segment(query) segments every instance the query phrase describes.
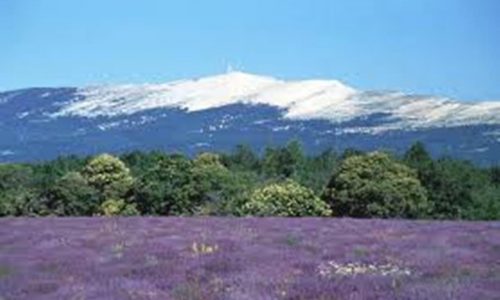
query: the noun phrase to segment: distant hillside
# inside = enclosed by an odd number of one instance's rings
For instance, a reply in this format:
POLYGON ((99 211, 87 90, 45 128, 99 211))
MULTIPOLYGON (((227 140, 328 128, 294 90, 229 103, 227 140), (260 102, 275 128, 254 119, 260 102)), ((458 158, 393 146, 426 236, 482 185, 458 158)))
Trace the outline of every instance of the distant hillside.
POLYGON ((0 93, 0 161, 29 161, 52 158, 64 154, 89 154, 101 152, 118 152, 139 149, 159 149, 184 152, 190 154, 205 150, 229 150, 237 144, 245 143, 258 150, 267 145, 281 144, 293 138, 300 139, 308 151, 315 152, 331 147, 338 149, 354 147, 366 150, 381 148, 400 151, 416 140, 423 141, 434 155, 448 155, 472 160, 484 164, 498 163, 500 150, 500 102, 486 102, 466 103, 440 97, 408 95, 396 92, 360 91, 334 80, 316 80, 288 81, 238 72, 197 79, 169 82, 164 84, 118 85, 77 88, 34 88, 0 93))

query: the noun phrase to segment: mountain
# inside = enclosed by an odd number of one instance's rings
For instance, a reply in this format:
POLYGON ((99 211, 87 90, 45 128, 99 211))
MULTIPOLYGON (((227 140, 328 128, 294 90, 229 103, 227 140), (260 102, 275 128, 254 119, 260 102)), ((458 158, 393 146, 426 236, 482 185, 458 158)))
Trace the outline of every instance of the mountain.
POLYGON ((351 147, 368 150, 382 148, 401 152, 417 139, 426 143, 433 154, 455 156, 485 164, 498 163, 500 154, 500 101, 466 103, 442 97, 412 95, 389 91, 361 91, 334 80, 313 80, 289 81, 239 72, 230 72, 225 74, 197 79, 175 81, 162 84, 115 85, 75 88, 33 88, 0 93, 0 161, 30 161, 55 158, 59 155, 158 149, 191 153, 207 150, 227 151, 240 143, 246 143, 258 150, 267 145, 282 144, 293 138, 301 140, 308 151, 317 152, 330 147, 340 150, 351 147))

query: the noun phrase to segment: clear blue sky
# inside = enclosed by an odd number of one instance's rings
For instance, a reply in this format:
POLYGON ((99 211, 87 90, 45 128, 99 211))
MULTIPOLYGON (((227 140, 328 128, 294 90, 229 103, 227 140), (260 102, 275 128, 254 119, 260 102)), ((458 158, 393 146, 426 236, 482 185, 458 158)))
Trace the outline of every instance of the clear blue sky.
POLYGON ((335 78, 361 89, 390 89, 422 94, 438 94, 466 100, 500 100, 500 0, 367 0, 363 1, 305 0, 298 1, 288 0, 212 0, 208 1, 164 0, 0 0, 0 90, 37 86, 71 86, 101 83, 156 82, 221 73, 231 64, 244 71, 290 79, 315 78, 335 78))

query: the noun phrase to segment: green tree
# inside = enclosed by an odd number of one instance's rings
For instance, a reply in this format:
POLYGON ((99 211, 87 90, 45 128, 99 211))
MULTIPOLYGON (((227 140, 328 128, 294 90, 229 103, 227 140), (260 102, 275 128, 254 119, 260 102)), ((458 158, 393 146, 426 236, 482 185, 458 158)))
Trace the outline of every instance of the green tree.
POLYGON ((42 193, 47 190, 51 188, 55 183, 55 182, 66 174, 70 172, 76 172, 80 170, 84 165, 84 159, 79 158, 73 155, 68 156, 61 156, 56 159, 52 161, 41 163, 36 164, 32 165, 33 173, 33 178, 34 184, 42 193))
POLYGON ((231 172, 221 163, 219 155, 211 153, 202 153, 193 160, 192 173, 193 177, 192 188, 196 190, 196 194, 201 198, 197 201, 199 205, 203 205, 208 202, 214 202, 221 201, 222 194, 227 183, 231 178, 231 172))
POLYGON ((33 187, 33 169, 30 165, 10 164, 0 164, 0 191, 17 190, 15 189, 33 187))
POLYGON ((87 184, 87 182, 83 176, 78 172, 69 172, 61 178, 57 180, 53 186, 48 189, 42 197, 47 213, 60 216, 77 216, 92 215, 97 209, 99 200, 97 190, 87 184))
POLYGON ((496 186, 489 185, 477 190, 472 193, 472 197, 471 201, 468 205, 464 207, 463 212, 463 216, 468 219, 477 220, 500 220, 500 187, 496 186))
POLYGON ((120 158, 131 171, 131 172, 134 177, 139 176, 155 166, 159 161, 166 158, 168 156, 164 152, 158 151, 143 152, 141 151, 135 151, 124 154, 120 158))
POLYGON ((315 193, 320 194, 324 188, 327 184, 334 168, 339 163, 339 159, 337 153, 330 149, 324 151, 317 156, 309 157, 304 157, 302 165, 297 171, 294 177, 300 184, 312 189, 315 193))
POLYGON ((432 180, 434 169, 434 162, 424 145, 424 144, 420 142, 416 142, 406 151, 403 158, 403 162, 411 168, 416 170, 420 181, 421 181, 424 186, 428 181, 432 180))
POLYGON ((197 194, 202 197, 200 203, 197 213, 207 215, 237 215, 241 214, 241 204, 256 180, 253 172, 237 171, 231 171, 223 165, 219 156, 211 153, 203 153, 193 160, 193 175, 194 185, 198 191, 197 194))
POLYGON ((427 164, 433 161, 430 155, 422 142, 416 142, 405 152, 404 157, 404 161, 408 164, 416 167, 422 164, 427 164))
POLYGON ((40 208, 35 200, 38 200, 38 196, 32 190, 28 189, 20 189, 15 191, 11 190, 0 193, 0 216, 35 216, 40 215, 40 208))
POLYGON ((294 165, 295 169, 299 168, 303 162, 305 158, 304 151, 302 145, 299 140, 292 140, 288 143, 285 148, 286 150, 289 154, 294 165))
POLYGON ((200 214, 211 215, 240 216, 244 215, 243 208, 244 203, 247 201, 250 193, 258 183, 258 175, 253 172, 243 171, 234 171, 222 177, 221 183, 218 191, 212 192, 209 198, 201 208, 200 214))
POLYGON ((480 193, 480 189, 487 188, 490 182, 487 174, 470 163, 449 158, 443 158, 434 162, 429 169, 425 172, 426 176, 422 176, 422 182, 428 191, 430 199, 434 205, 433 217, 443 219, 468 218, 466 209, 474 200, 474 193, 480 193))
POLYGON ((317 197, 313 191, 300 185, 291 179, 280 183, 273 183, 255 190, 250 196, 248 201, 243 206, 243 213, 247 215, 264 216, 289 216, 293 217, 306 216, 327 216, 331 215, 331 211, 327 204, 317 197))
POLYGON ((500 166, 494 166, 490 168, 489 172, 491 181, 494 185, 499 186, 500 186, 500 166))
POLYGON ((181 155, 171 155, 159 161, 156 166, 147 171, 144 175, 140 177, 136 185, 134 197, 140 211, 145 214, 164 215, 177 215, 192 214, 195 209, 201 202, 201 198, 199 191, 194 183, 193 162, 181 155))
POLYGON ((295 140, 293 140, 284 147, 274 148, 267 147, 265 150, 262 166, 264 172, 268 177, 272 177, 289 178, 295 175, 298 169, 300 169, 302 163, 304 159, 304 156, 302 148, 299 142, 295 140))
POLYGON ((231 174, 229 170, 221 163, 219 155, 211 153, 202 153, 193 160, 192 170, 193 180, 192 186, 197 189, 197 194, 201 197, 200 204, 209 201, 216 201, 220 198, 220 194, 223 190, 226 183, 230 180, 231 174))
POLYGON ((129 169, 126 166, 120 159, 108 154, 103 154, 94 158, 86 165, 82 171, 82 175, 87 180, 88 184, 98 190, 103 198, 103 200, 112 199, 121 199, 125 197, 132 187, 134 181, 129 169))
POLYGON ((349 147, 350 148, 346 148, 342 153, 340 159, 343 160, 344 160, 352 156, 357 156, 366 154, 364 152, 360 150, 355 148, 349 147))
POLYGON ((260 168, 260 163, 259 158, 255 152, 254 152, 250 146, 246 145, 237 145, 234 151, 229 155, 224 158, 231 169, 251 171, 258 171, 260 168))
POLYGON ((38 198, 38 196, 35 190, 33 171, 32 167, 28 165, 14 164, 6 164, 4 165, 0 165, 0 216, 10 216, 35 215, 39 209, 35 206, 36 202, 34 200, 38 198))
POLYGON ((425 190, 418 179, 416 172, 393 159, 386 153, 375 152, 365 155, 350 156, 343 161, 332 177, 323 196, 326 201, 330 203, 336 215, 356 217, 407 217, 412 218, 424 216, 429 212, 430 207, 425 190))

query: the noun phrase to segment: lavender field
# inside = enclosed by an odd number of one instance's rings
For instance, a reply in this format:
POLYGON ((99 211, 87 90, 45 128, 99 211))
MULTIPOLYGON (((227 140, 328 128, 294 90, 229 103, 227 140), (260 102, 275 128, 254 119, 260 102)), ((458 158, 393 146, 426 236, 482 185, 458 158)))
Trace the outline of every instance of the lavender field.
POLYGON ((139 218, 7 218, 0 220, 0 299, 280 299, 500 299, 500 222, 449 222, 302 218, 298 219, 274 218, 139 218))

